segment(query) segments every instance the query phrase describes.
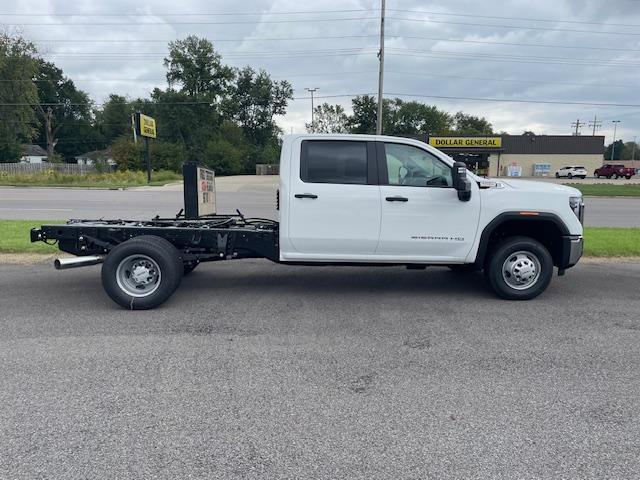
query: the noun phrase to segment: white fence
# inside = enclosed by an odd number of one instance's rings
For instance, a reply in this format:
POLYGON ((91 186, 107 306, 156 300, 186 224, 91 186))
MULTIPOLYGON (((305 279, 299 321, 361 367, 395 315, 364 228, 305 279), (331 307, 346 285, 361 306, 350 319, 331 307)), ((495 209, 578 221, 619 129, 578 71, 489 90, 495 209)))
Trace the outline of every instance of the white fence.
MULTIPOLYGON (((58 163, 31 164, 23 163, 0 163, 0 175, 4 172, 11 174, 32 174, 49 171, 55 171, 66 174, 81 174, 96 173, 97 171, 95 166, 91 165, 58 163)), ((104 165, 99 171, 110 172, 116 171, 114 166, 104 165)))

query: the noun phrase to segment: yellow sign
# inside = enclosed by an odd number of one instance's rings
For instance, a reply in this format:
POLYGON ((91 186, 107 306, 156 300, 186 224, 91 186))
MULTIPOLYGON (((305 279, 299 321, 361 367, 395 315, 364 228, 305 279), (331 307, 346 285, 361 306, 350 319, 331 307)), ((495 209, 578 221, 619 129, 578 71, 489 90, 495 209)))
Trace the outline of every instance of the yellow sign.
POLYGON ((437 148, 501 148, 502 145, 501 141, 501 137, 429 137, 429 144, 437 148))
POLYGON ((140 125, 139 126, 140 135, 145 137, 156 138, 156 121, 151 117, 141 114, 140 113, 139 118, 140 125))

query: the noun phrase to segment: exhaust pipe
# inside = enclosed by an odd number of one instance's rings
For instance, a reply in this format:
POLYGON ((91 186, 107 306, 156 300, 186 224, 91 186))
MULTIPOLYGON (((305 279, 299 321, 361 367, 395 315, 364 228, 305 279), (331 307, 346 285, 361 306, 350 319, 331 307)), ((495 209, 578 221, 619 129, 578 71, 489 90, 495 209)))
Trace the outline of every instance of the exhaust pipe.
POLYGON ((59 258, 54 260, 54 265, 57 270, 62 270, 87 266, 99 264, 103 262, 106 256, 100 255, 92 255, 90 256, 85 256, 66 258, 59 258))

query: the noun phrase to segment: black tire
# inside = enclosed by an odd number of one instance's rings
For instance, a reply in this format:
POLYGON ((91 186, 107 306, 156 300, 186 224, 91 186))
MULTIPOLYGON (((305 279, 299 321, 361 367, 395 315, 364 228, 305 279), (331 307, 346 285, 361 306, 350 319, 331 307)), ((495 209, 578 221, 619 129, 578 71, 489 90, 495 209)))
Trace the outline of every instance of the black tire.
POLYGON ((556 172, 555 175, 556 178, 559 178, 560 176, 558 172, 556 172))
POLYGON ((102 266, 102 283, 105 291, 113 301, 125 308, 133 310, 142 310, 155 308, 165 302, 177 289, 182 279, 183 273, 183 263, 178 250, 168 241, 159 237, 151 236, 140 236, 121 243, 110 252, 102 266), (135 294, 136 288, 132 273, 126 269, 131 262, 141 262, 146 264, 148 278, 152 279, 147 286, 140 284, 139 293, 135 294), (150 290, 145 293, 144 289, 150 290))
POLYGON ((184 262, 183 265, 184 272, 184 276, 185 276, 191 273, 199 264, 199 262, 184 262))
POLYGON ((536 297, 546 290, 551 280, 554 268, 552 257, 546 247, 539 242, 529 237, 509 237, 498 244, 493 248, 485 269, 485 276, 491 287, 497 295, 505 299, 514 300, 528 300, 536 297), (518 286, 523 289, 515 288, 507 282, 506 278, 513 278, 512 282, 517 284, 518 268, 525 276, 531 274, 526 264, 535 265, 536 259, 539 270, 536 278, 530 286, 526 288, 526 283, 518 286), (512 268, 506 268, 510 257, 512 258, 512 268), (524 267, 518 266, 524 261, 524 267), (505 267, 505 275, 503 275, 503 267, 505 267))
POLYGON ((572 179, 572 174, 570 173, 568 173, 567 177, 568 179, 572 179))
POLYGON ((620 176, 616 173, 615 175, 614 173, 614 179, 618 179, 619 177, 620 176))
POLYGON ((631 179, 631 176, 626 176, 624 177, 628 180, 631 179))
POLYGON ((597 173, 594 173, 594 177, 597 179, 601 178, 599 177, 601 176, 597 173))
POLYGON ((448 265, 448 268, 453 272, 462 274, 466 274, 471 273, 477 271, 474 264, 461 264, 459 265, 448 265))

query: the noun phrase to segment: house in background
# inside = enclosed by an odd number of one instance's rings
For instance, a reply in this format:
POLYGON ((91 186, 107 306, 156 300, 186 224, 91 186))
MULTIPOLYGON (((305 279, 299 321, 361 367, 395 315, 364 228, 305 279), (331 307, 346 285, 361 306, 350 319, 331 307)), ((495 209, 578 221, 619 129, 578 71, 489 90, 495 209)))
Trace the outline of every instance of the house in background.
POLYGON ((47 152, 43 148, 38 145, 23 145, 23 155, 20 160, 20 163, 37 164, 47 163, 47 152))
POLYGON ((82 165, 95 165, 96 162, 100 162, 106 164, 113 167, 116 163, 113 159, 112 154, 110 149, 106 149, 104 150, 87 152, 77 156, 76 157, 77 164, 82 165))

